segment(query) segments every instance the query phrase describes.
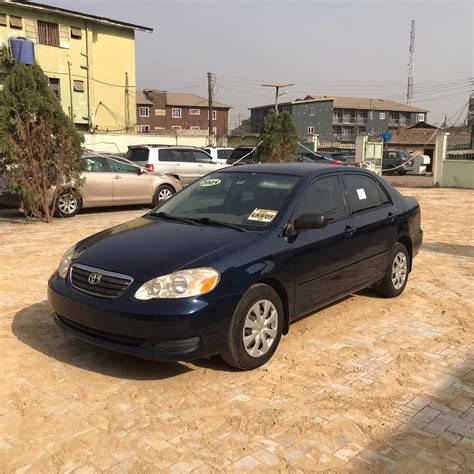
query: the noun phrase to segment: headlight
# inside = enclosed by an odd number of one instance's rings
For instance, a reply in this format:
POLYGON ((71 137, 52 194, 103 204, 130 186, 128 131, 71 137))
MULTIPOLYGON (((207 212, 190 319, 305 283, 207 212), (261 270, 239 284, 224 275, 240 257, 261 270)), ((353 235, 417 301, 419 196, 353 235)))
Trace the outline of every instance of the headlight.
POLYGON ((218 284, 220 277, 220 273, 211 268, 196 268, 198 269, 181 270, 168 275, 155 278, 145 283, 139 288, 135 294, 135 298, 142 300, 146 300, 158 298, 183 298, 201 295, 212 291, 218 284))
POLYGON ((58 273, 61 278, 65 279, 69 270, 73 255, 75 250, 75 246, 73 246, 64 254, 59 264, 58 269, 58 273))

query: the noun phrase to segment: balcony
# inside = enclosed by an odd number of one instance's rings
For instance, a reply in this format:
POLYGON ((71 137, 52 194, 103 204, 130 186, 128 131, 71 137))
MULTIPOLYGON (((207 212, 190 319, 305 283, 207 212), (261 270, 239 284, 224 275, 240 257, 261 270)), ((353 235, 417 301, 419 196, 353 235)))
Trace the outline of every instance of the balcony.
POLYGON ((367 117, 363 116, 333 116, 333 124, 356 125, 363 125, 367 124, 368 120, 367 117))
POLYGON ((411 121, 406 119, 389 119, 388 126, 391 127, 402 127, 406 126, 411 125, 411 121))

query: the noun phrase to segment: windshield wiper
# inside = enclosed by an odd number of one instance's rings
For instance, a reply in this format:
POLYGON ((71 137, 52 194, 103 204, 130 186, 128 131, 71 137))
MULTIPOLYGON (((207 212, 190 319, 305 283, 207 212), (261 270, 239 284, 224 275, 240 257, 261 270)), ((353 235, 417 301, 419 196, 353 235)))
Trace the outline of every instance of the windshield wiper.
POLYGON ((203 218, 193 219, 194 223, 195 222, 206 225, 212 225, 225 227, 233 229, 241 232, 245 232, 247 231, 243 228, 239 226, 219 221, 206 217, 201 217, 203 218))
POLYGON ((156 212, 152 211, 147 215, 155 216, 159 217, 163 219, 172 220, 189 224, 194 225, 199 225, 193 220, 179 217, 163 212, 156 212))

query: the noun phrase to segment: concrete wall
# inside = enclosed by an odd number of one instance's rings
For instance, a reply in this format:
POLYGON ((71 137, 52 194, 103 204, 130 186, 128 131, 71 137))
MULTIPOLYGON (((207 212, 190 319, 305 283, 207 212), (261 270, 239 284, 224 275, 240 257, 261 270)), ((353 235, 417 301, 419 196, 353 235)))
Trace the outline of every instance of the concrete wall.
POLYGON ((133 30, 91 22, 61 14, 38 11, 14 6, 2 1, 0 12, 7 14, 7 26, 0 26, 0 44, 7 44, 10 37, 26 37, 35 43, 35 59, 49 78, 59 79, 60 87, 61 103, 66 114, 71 115, 75 124, 87 128, 89 114, 92 125, 101 130, 117 130, 124 129, 126 120, 125 115, 125 73, 128 73, 130 89, 128 96, 130 115, 129 119, 133 128, 136 120, 135 91, 135 43, 133 30), (38 44, 37 20, 58 24, 60 31, 60 47, 38 44), (10 15, 21 17, 22 29, 10 28, 10 15), (84 92, 71 90, 70 84, 75 80, 84 82, 84 92), (82 29, 82 38, 78 39, 71 37, 70 26, 82 29), (87 76, 87 53, 89 57, 89 80, 87 76))
POLYGON ((308 127, 314 127, 314 133, 324 138, 332 136, 333 106, 333 101, 319 101, 321 102, 304 103, 300 104, 296 103, 292 105, 292 116, 299 133, 300 137, 305 138, 308 136, 308 127))
MULTIPOLYGON (((130 145, 152 144, 177 145, 201 147, 205 147, 209 145, 207 136, 166 135, 139 134, 84 134, 85 139, 84 146, 95 151, 115 153, 125 153, 130 145)), ((226 140, 217 140, 217 146, 227 146, 226 140)))
POLYGON ((454 187, 474 189, 474 161, 470 160, 443 160, 442 173, 440 185, 443 187, 454 187))

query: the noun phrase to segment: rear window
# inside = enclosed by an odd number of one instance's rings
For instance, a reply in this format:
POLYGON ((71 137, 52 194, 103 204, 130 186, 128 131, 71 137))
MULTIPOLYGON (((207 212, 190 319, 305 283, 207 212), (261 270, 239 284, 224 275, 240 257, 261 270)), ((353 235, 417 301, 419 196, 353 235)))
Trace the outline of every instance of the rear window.
POLYGON ((376 208, 382 205, 382 203, 378 183, 368 176, 352 174, 345 174, 343 177, 344 182, 350 207, 352 211, 352 214, 358 213, 367 210, 376 208))
POLYGON ((225 160, 229 159, 231 155, 233 150, 218 150, 218 159, 222 159, 225 160))
POLYGON ((245 155, 249 155, 244 159, 247 160, 252 160, 253 158, 254 153, 251 153, 254 149, 249 147, 250 148, 237 148, 232 151, 229 160, 233 162, 238 160, 245 156, 245 155))
POLYGON ((147 162, 148 160, 149 154, 149 150, 146 148, 129 148, 129 149, 126 155, 126 158, 131 161, 136 162, 147 162))
POLYGON ((177 150, 169 149, 163 149, 159 150, 159 161, 164 162, 176 162, 180 161, 180 158, 179 153, 177 150))

